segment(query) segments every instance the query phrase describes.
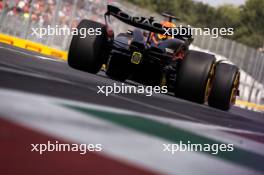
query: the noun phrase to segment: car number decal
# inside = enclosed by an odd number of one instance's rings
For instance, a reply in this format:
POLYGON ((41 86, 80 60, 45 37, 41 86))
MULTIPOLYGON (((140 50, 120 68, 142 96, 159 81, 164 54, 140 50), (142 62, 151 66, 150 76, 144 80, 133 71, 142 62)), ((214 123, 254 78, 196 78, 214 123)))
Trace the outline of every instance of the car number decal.
POLYGON ((142 54, 139 52, 133 52, 132 56, 131 61, 133 64, 139 64, 141 62, 142 58, 142 54))

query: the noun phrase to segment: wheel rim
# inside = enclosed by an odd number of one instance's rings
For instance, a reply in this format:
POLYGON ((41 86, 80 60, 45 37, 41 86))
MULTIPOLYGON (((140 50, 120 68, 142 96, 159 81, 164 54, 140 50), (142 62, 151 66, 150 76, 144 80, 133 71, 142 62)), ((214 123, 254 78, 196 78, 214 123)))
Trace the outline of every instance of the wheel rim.
POLYGON ((215 69, 216 65, 214 63, 211 67, 209 75, 207 81, 205 90, 204 101, 207 102, 212 88, 213 80, 215 73, 215 69))
POLYGON ((160 83, 160 87, 166 86, 167 84, 167 78, 165 73, 162 73, 160 83))
POLYGON ((236 100, 237 93, 239 85, 240 74, 239 71, 236 75, 235 79, 233 83, 231 94, 230 99, 230 103, 231 105, 235 104, 236 100))

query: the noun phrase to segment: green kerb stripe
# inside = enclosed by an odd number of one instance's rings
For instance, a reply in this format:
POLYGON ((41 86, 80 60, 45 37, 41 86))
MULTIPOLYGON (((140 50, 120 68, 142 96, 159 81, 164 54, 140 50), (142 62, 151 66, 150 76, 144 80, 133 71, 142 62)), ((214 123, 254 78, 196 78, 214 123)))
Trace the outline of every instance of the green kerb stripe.
MULTIPOLYGON (((187 144, 189 140, 193 144, 221 144, 223 143, 201 136, 197 135, 193 133, 174 127, 167 124, 161 123, 154 120, 148 119, 142 117, 125 114, 121 114, 110 112, 101 111, 87 108, 78 107, 70 105, 63 105, 65 106, 84 113, 92 115, 94 117, 102 119, 119 125, 125 127, 154 136, 170 141, 174 143, 179 143, 179 141, 187 144)), ((210 155, 244 166, 263 172, 264 172, 264 165, 263 167, 264 160, 264 156, 241 149, 235 147, 233 152, 218 152, 218 154, 212 154, 208 152, 203 152, 210 155)))

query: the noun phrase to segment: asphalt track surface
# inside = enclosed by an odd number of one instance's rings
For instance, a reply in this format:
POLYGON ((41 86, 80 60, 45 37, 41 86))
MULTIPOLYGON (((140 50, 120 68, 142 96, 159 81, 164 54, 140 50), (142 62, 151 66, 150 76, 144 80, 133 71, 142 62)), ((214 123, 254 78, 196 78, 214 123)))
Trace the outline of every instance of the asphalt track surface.
MULTIPOLYGON (((4 44, 0 44, 0 88, 9 89, 13 89, 38 94, 92 103, 140 112, 148 114, 154 114, 163 117, 174 118, 182 120, 194 121, 200 123, 222 126, 232 128, 264 133, 264 114, 243 109, 234 106, 230 111, 226 112, 211 108, 205 105, 202 105, 176 98, 171 95, 157 94, 150 97, 144 95, 134 94, 119 94, 111 95, 107 97, 102 94, 97 94, 98 89, 97 86, 112 85, 115 83, 120 84, 122 83, 109 79, 102 71, 97 75, 95 75, 73 69, 68 66, 66 62, 44 57, 35 53, 12 47, 4 44)), ((130 84, 134 84, 134 82, 126 82, 130 84)))

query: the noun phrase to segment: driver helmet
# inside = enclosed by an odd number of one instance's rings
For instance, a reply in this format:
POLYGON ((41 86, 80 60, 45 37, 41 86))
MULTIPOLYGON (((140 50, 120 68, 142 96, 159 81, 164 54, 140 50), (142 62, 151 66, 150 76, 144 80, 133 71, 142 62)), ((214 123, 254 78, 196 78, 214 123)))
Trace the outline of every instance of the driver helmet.
MULTIPOLYGON (((164 40, 170 39, 173 37, 161 34, 153 33, 151 35, 151 40, 156 44, 158 44, 159 41, 164 40)), ((175 28, 176 26, 176 24, 168 21, 162 21, 161 24, 164 28, 175 28)))

